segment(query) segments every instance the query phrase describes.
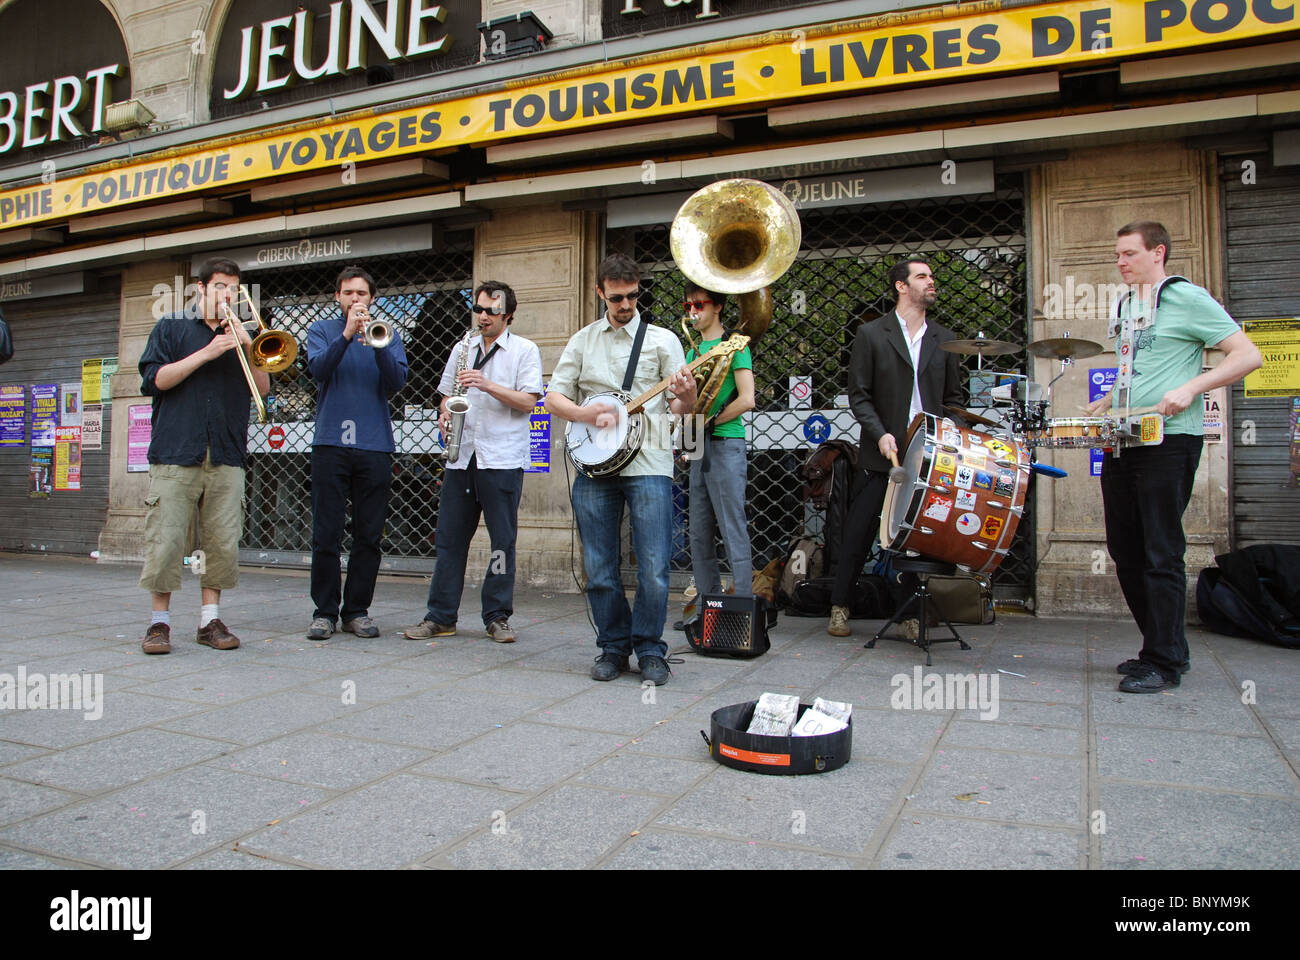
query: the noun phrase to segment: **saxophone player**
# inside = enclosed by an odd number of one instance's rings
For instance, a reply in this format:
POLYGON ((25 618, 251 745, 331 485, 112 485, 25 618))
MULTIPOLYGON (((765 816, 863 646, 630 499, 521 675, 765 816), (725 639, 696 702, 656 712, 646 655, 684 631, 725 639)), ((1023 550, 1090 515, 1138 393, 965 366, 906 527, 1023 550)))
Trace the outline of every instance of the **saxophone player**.
POLYGON ((440 386, 440 418, 444 439, 453 428, 449 400, 468 401, 469 409, 460 420, 458 449, 446 465, 439 503, 436 539, 437 557, 429 592, 425 619, 404 632, 408 639, 424 640, 455 635, 469 546, 482 513, 489 533, 491 553, 481 592, 481 616, 488 635, 496 642, 509 643, 516 639, 508 620, 513 612, 517 518, 525 467, 530 463, 530 416, 543 391, 540 353, 536 344, 508 330, 517 306, 516 293, 505 283, 485 281, 474 290, 471 332, 454 347, 447 360, 440 386))

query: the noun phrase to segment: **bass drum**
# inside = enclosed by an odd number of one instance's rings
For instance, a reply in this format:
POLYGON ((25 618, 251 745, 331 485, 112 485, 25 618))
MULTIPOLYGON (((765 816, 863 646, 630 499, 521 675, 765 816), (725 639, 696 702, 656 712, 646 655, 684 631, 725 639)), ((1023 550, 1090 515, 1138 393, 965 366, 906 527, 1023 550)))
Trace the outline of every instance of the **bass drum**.
POLYGON ((900 463, 906 478, 899 484, 889 483, 882 513, 880 541, 888 550, 955 564, 976 575, 990 575, 1006 556, 1023 512, 1031 468, 1026 446, 1014 437, 956 426, 952 420, 925 413, 917 416, 909 426, 904 455, 900 463))

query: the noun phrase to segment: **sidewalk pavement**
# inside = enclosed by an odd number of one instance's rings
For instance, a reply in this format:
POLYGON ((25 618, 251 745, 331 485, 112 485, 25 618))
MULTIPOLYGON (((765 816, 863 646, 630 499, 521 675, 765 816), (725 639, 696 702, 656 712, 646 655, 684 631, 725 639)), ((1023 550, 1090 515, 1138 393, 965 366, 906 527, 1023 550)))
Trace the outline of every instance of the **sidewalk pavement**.
MULTIPOLYGON (((427 645, 399 635, 423 616, 426 582, 415 578, 382 577, 371 612, 383 633, 372 641, 341 634, 322 644, 304 639, 312 608, 305 574, 249 569, 221 604, 221 618, 244 643, 238 651, 218 652, 193 642, 200 597, 190 577, 173 602, 173 654, 148 658, 139 649, 150 606, 135 569, 67 558, 0 554, 0 689, 25 674, 102 674, 102 717, 71 709, 0 709, 0 867, 219 868, 1060 868, 1064 869, 1291 868, 1300 854, 1300 653, 1191 629, 1192 670, 1177 689, 1154 695, 1120 695, 1114 665, 1138 652, 1131 622, 1038 619, 1003 613, 995 625, 958 627, 973 649, 939 644, 929 674, 976 673, 998 678, 998 710, 892 709, 893 678, 925 663, 920 651, 893 641, 862 649, 879 623, 855 620, 849 640, 827 637, 824 621, 781 617, 770 653, 754 661, 704 659, 686 651, 667 686, 643 690, 636 673, 602 684, 587 676, 596 649, 581 595, 519 591, 513 623, 519 642, 497 645, 482 633, 475 587, 465 592, 459 635, 427 645), (725 768, 711 759, 700 733, 718 707, 754 699, 765 690, 854 702, 852 760, 838 771, 803 777, 767 776, 725 768)), ((682 634, 669 633, 672 651, 687 650, 682 634)))

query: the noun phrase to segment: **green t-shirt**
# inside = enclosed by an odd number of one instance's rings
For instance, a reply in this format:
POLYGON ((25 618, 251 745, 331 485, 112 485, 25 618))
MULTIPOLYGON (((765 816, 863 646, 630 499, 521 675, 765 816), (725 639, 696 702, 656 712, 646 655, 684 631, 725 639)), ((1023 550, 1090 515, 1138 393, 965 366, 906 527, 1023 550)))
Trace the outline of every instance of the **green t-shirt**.
MULTIPOLYGON (((1161 296, 1155 324, 1136 331, 1130 403, 1133 408, 1152 406, 1159 403, 1166 392, 1187 382, 1202 373, 1204 347, 1214 346, 1241 328, 1207 290, 1190 282, 1176 282, 1165 285, 1161 296)), ((1165 434, 1203 435, 1203 403, 1196 400, 1185 410, 1165 420, 1165 434)), ((1135 297, 1122 306, 1121 318, 1150 316, 1148 303, 1135 297)), ((1115 351, 1121 362, 1122 338, 1116 338, 1115 351)))
MULTIPOLYGON (((716 400, 706 415, 713 416, 723 409, 735 385, 734 371, 738 369, 752 369, 752 358, 749 348, 747 347, 732 355, 731 363, 716 400)), ((712 436, 727 438, 745 438, 744 420, 742 416, 716 426, 712 436)), ((698 352, 693 349, 686 354, 687 363, 708 352, 722 342, 722 337, 714 339, 702 341, 698 352)))

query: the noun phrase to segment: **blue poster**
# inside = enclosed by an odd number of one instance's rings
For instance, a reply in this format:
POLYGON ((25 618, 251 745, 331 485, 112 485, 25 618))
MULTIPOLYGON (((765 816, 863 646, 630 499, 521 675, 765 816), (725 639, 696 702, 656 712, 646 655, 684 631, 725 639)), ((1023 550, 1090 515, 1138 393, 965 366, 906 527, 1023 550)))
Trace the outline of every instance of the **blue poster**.
POLYGON ((544 384, 542 396, 534 406, 530 419, 530 466, 525 469, 525 473, 549 473, 551 440, 551 417, 544 404, 546 386, 544 384))
POLYGON ((15 446, 25 446, 27 441, 26 422, 26 387, 21 385, 0 386, 0 447, 15 446))
MULTIPOLYGON (((1108 394, 1113 387, 1117 374, 1117 367, 1093 368, 1089 370, 1088 397, 1090 404, 1108 394)), ((1090 448, 1090 477, 1100 477, 1104 460, 1108 454, 1103 450, 1098 448, 1090 448)))
POLYGON ((53 447, 55 442, 55 429, 59 423, 59 384, 33 384, 32 389, 32 445, 53 447))

